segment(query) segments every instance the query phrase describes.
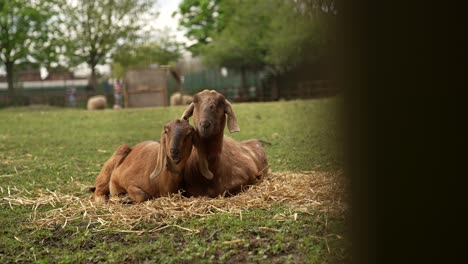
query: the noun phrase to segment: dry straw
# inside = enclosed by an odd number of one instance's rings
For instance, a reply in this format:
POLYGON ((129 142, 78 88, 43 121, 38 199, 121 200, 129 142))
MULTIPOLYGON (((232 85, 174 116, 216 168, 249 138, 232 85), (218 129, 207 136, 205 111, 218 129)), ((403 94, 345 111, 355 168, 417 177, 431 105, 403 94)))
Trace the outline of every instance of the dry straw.
MULTIPOLYGON (((107 204, 99 205, 93 203, 90 196, 86 191, 86 186, 79 184, 81 192, 76 194, 65 194, 58 191, 42 190, 32 193, 26 190, 8 187, 3 193, 4 197, 0 198, 0 202, 9 205, 12 209, 16 206, 31 206, 30 227, 34 229, 65 227, 71 222, 80 219, 87 223, 86 230, 96 231, 109 230, 124 232, 133 232, 139 234, 146 232, 156 232, 169 227, 177 227, 189 232, 198 232, 198 230, 193 230, 174 224, 178 220, 183 220, 195 217, 204 217, 221 212, 236 215, 242 219, 242 212, 249 209, 258 208, 269 208, 275 205, 286 205, 293 211, 311 212, 316 211, 324 212, 331 217, 343 217, 347 211, 345 185, 345 180, 341 172, 336 173, 312 172, 297 173, 271 173, 260 183, 235 196, 214 198, 200 197, 187 198, 179 194, 163 197, 142 203, 133 205, 122 204, 118 198, 113 198, 107 204), (142 228, 140 223, 153 223, 154 229, 142 228), (53 209, 39 212, 38 208, 45 205, 51 205, 53 209)), ((298 213, 291 213, 292 217, 296 218, 298 213)), ((278 215, 279 221, 282 216, 278 215)))

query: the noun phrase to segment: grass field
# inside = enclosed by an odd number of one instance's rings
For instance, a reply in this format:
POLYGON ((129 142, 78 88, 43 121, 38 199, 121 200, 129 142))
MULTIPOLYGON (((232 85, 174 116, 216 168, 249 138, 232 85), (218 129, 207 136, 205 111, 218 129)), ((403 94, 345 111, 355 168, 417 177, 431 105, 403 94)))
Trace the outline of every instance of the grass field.
MULTIPOLYGON (((6 198, 20 193, 32 199, 44 192, 70 194, 81 196, 84 203, 88 203, 89 194, 85 193, 83 186, 92 185, 102 165, 119 145, 125 143, 132 145, 148 139, 159 139, 162 126, 172 119, 180 117, 185 107, 174 107, 92 112, 81 110, 46 108, 37 109, 23 108, 0 109, 0 262, 67 262, 78 263, 101 262, 128 262, 181 263, 204 262, 325 263, 345 262, 349 257, 345 228, 345 216, 330 216, 325 212, 309 208, 297 210, 279 202, 266 208, 254 208, 243 210, 240 217, 222 211, 205 216, 171 219, 173 227, 164 228, 157 232, 120 232, 116 230, 91 229, 85 217, 41 228, 34 224, 35 217, 60 208, 62 204, 46 204, 36 208, 30 205, 10 204, 6 198)), ((328 99, 263 103, 234 104, 241 132, 229 135, 238 140, 257 138, 264 142, 272 172, 295 172, 310 171, 333 173, 342 170, 339 125, 335 116, 338 99, 328 99)), ((141 230, 154 229, 157 223, 143 222, 134 228, 141 230)))

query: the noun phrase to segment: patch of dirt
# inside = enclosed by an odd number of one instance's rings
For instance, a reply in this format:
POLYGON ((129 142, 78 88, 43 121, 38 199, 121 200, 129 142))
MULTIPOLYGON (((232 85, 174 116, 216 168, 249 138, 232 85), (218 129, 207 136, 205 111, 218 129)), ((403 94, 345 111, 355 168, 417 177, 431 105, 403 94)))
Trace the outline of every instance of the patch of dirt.
POLYGON ((244 250, 236 254, 228 259, 227 259, 225 263, 229 264, 246 263, 248 262, 248 251, 244 250))

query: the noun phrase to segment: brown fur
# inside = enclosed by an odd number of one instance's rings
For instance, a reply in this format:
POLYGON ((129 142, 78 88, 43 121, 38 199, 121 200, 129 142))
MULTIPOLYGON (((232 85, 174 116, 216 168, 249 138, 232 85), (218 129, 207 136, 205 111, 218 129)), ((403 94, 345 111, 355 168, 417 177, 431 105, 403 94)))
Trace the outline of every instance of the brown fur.
POLYGON ((95 187, 89 189, 94 190, 94 201, 101 203, 105 201, 106 197, 109 193, 109 184, 112 172, 120 165, 131 151, 131 149, 128 145, 124 144, 119 146, 113 154, 110 159, 106 161, 101 170, 97 178, 96 177, 96 182, 95 187))
POLYGON ((183 183, 187 194, 193 196, 207 196, 214 197, 224 194, 236 194, 246 187, 254 184, 268 173, 268 162, 263 148, 258 140, 252 140, 237 142, 223 133, 226 122, 226 114, 228 129, 232 132, 239 131, 235 114, 230 103, 220 94, 215 91, 204 90, 194 96, 194 101, 183 114, 183 118, 187 119, 193 115, 194 124, 200 137, 194 148, 186 166, 183 183))
POLYGON ((196 136, 194 129, 185 121, 176 120, 166 125, 161 135, 161 143, 153 141, 147 141, 137 144, 131 149, 126 145, 122 145, 118 149, 104 165, 96 180, 96 188, 94 194, 94 200, 97 202, 102 202, 106 200, 108 195, 114 196, 127 193, 130 200, 134 202, 141 202, 153 198, 177 192, 181 186, 183 170, 192 149, 193 141, 196 136))

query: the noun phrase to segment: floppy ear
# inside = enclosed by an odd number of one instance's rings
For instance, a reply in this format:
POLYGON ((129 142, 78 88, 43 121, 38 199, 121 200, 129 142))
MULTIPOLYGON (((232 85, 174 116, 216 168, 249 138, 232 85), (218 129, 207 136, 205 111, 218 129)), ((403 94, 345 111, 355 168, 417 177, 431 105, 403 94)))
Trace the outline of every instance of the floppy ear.
POLYGON ((198 163, 197 165, 200 172, 206 179, 211 180, 212 180, 214 176, 212 172, 209 170, 208 163, 206 156, 203 150, 201 150, 200 141, 198 133, 195 133, 192 140, 198 155, 198 163))
POLYGON ((164 130, 162 131, 159 149, 158 156, 156 159, 156 165, 155 169, 150 176, 150 179, 153 179, 160 175, 163 170, 166 166, 166 151, 165 146, 166 136, 164 130))
POLYGON ((227 124, 228 128, 231 133, 235 132, 239 132, 240 130, 239 126, 238 126, 236 117, 234 111, 232 110, 232 106, 230 102, 227 99, 226 102, 225 112, 227 116, 227 124))
POLYGON ((194 105, 193 101, 186 109, 183 114, 181 119, 187 120, 189 118, 193 115, 194 105))
POLYGON ((209 170, 208 166, 208 162, 205 156, 204 155, 200 155, 200 151, 199 153, 199 162, 198 166, 201 173, 206 179, 211 180, 212 180, 214 176, 212 172, 209 170))

